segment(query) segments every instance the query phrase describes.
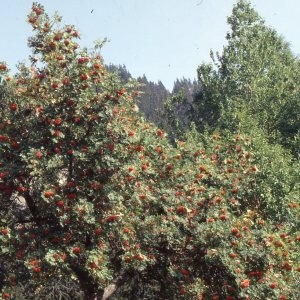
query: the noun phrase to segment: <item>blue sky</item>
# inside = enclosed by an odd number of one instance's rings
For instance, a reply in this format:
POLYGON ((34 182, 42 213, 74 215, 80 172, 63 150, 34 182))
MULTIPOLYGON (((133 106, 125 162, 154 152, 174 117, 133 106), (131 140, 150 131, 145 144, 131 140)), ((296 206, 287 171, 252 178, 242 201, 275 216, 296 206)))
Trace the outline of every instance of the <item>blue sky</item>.
MULTIPOLYGON (((235 0, 84 0, 43 0, 38 1, 45 6, 47 12, 51 15, 57 10, 63 18, 63 23, 74 24, 79 30, 82 36, 81 45, 88 47, 92 47, 95 40, 107 37, 110 41, 103 49, 102 54, 106 63, 124 64, 133 76, 141 76, 145 74, 149 80, 155 81, 161 80, 166 87, 171 89, 176 78, 195 78, 197 66, 203 62, 208 62, 210 49, 221 51, 225 41, 225 36, 228 29, 226 18, 231 12, 235 0)), ((29 53, 27 46, 27 39, 31 34, 30 27, 26 22, 26 16, 32 6, 32 1, 26 0, 1 0, 0 23, 0 34, 1 38, 0 59, 6 61, 13 70, 18 61, 25 61, 29 53)), ((290 44, 295 54, 300 54, 300 40, 299 36, 300 20, 300 0, 251 0, 252 4, 269 25, 275 28, 290 44)))

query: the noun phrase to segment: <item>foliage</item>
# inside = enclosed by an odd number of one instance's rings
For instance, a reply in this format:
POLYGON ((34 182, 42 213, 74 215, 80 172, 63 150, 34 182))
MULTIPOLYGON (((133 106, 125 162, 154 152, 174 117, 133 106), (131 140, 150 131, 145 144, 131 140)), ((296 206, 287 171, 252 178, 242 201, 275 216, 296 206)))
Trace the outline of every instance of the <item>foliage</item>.
MULTIPOLYGON (((266 25, 264 21, 252 7, 248 1, 239 0, 233 8, 232 15, 227 19, 230 29, 226 37, 227 43, 224 47, 222 53, 211 52, 212 63, 203 63, 198 68, 198 77, 202 87, 202 91, 194 97, 193 106, 193 115, 189 123, 194 122, 199 130, 203 131, 208 127, 212 132, 217 128, 229 130, 233 132, 246 132, 254 126, 263 130, 271 143, 279 143, 292 151, 296 158, 299 154, 299 99, 300 61, 292 52, 287 42, 272 28, 266 25)), ((180 105, 178 99, 171 106, 180 105)), ((179 122, 183 116, 177 117, 179 122)))
POLYGON ((298 168, 287 155, 284 160, 281 146, 271 150, 263 135, 258 132, 254 139, 246 135, 200 134, 194 129, 172 147, 165 132, 142 118, 137 111, 136 100, 138 93, 134 81, 127 84, 105 69, 101 56, 95 52, 89 53, 77 45, 78 31, 72 26, 61 26, 59 17, 53 20, 46 15, 42 6, 34 2, 28 20, 36 34, 29 43, 33 51, 30 67, 20 65, 18 74, 10 78, 5 62, 0 64, 0 71, 4 79, 1 85, 0 138, 0 260, 1 264, 0 285, 3 299, 38 299, 46 299, 50 294, 55 299, 106 299, 110 296, 120 299, 291 299, 298 299, 299 274, 299 177, 298 168))

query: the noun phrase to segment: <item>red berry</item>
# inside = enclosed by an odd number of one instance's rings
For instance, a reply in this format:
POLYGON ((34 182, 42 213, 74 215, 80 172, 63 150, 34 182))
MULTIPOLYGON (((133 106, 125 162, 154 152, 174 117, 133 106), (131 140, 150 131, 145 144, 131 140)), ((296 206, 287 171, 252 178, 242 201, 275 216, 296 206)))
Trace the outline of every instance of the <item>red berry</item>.
POLYGON ((161 130, 159 128, 156 132, 156 133, 159 137, 163 137, 164 136, 164 132, 161 130))
POLYGON ((15 111, 16 111, 18 107, 16 103, 11 103, 10 106, 10 110, 15 111))
POLYGON ((136 147, 136 151, 138 152, 142 152, 144 148, 144 147, 140 145, 136 147))
POLYGON ((210 223, 214 223, 215 221, 215 219, 211 217, 210 217, 206 220, 210 223))
POLYGON ((73 29, 71 26, 68 26, 66 29, 67 34, 68 33, 71 33, 73 29))
POLYGON ((77 247, 74 247, 72 251, 73 251, 74 254, 80 254, 81 252, 81 248, 79 246, 75 246, 77 247))
POLYGON ((136 134, 135 133, 132 129, 131 132, 130 130, 128 134, 131 138, 132 137, 136 134))
POLYGON ((80 57, 79 59, 78 57, 78 62, 79 64, 83 64, 89 62, 89 57, 80 57))
POLYGON ((0 66, 0 71, 6 71, 7 70, 7 66, 5 64, 1 63, 0 66))
POLYGON ((238 256, 237 255, 236 253, 235 253, 231 253, 229 254, 230 258, 234 258, 233 259, 238 256))
POLYGON ((130 230, 128 228, 124 228, 123 231, 125 233, 129 233, 130 230))
POLYGON ((14 149, 19 149, 20 148, 20 144, 19 143, 15 141, 11 141, 11 147, 14 149))
POLYGON ((275 246, 280 247, 284 246, 282 245, 284 244, 280 241, 276 241, 275 244, 275 246))
POLYGON ((234 194, 237 194, 239 190, 238 188, 235 188, 230 191, 234 194))
POLYGON ((241 288, 244 288, 242 289, 249 287, 250 285, 250 280, 248 279, 244 279, 246 280, 242 280, 241 283, 241 288))
POLYGON ((60 152, 60 148, 59 147, 55 147, 53 150, 55 154, 61 153, 60 152))
POLYGON ((52 84, 52 88, 55 89, 57 89, 59 85, 57 82, 53 82, 52 84))
POLYGON ((98 267, 98 265, 94 262, 90 262, 89 264, 90 268, 95 269, 99 268, 98 267))
POLYGON ((3 142, 7 142, 8 141, 8 137, 4 135, 0 135, 0 141, 3 142))
POLYGON ((8 233, 8 229, 2 229, 1 232, 3 235, 7 235, 8 233))
POLYGON ((41 268, 40 267, 36 267, 32 270, 36 273, 40 273, 41 272, 41 268))
POLYGON ((131 172, 135 169, 133 168, 132 166, 128 168, 128 171, 131 172))
POLYGON ((270 288, 274 289, 277 288, 278 284, 275 282, 274 282, 270 284, 270 288))
POLYGON ((185 269, 180 269, 181 274, 185 276, 188 276, 190 274, 189 270, 185 269))
POLYGON ((60 200, 56 202, 56 205, 59 207, 63 207, 64 205, 64 201, 62 200, 60 200))
POLYGON ((58 126, 62 124, 62 119, 61 118, 57 118, 52 122, 57 126, 58 126))
POLYGON ((76 187, 76 183, 72 181, 68 181, 70 182, 67 182, 66 187, 68 188, 72 188, 76 187))
POLYGON ((219 219, 223 221, 227 220, 228 217, 224 214, 221 214, 219 217, 219 219))
POLYGON ((239 230, 236 228, 234 227, 231 229, 231 233, 235 235, 239 233, 239 230))
POLYGON ((101 67, 102 66, 98 63, 94 63, 93 67, 95 68, 93 69, 100 69, 101 67))
POLYGON ((62 33, 57 33, 54 37, 53 39, 56 41, 59 41, 62 37, 62 33))
POLYGON ((65 85, 66 86, 70 84, 70 79, 68 78, 64 78, 62 82, 64 86, 65 85))
POLYGON ((2 293, 2 298, 5 299, 9 299, 10 298, 10 294, 8 293, 2 293))
POLYGON ((117 215, 112 215, 108 217, 107 217, 106 221, 108 222, 112 222, 116 220, 118 217, 117 215))
POLYGON ((100 235, 102 233, 102 229, 98 228, 97 227, 94 231, 95 235, 100 235))
POLYGON ((177 209, 177 213, 180 214, 185 214, 186 212, 186 208, 183 206, 179 206, 177 209))
POLYGON ((73 32, 73 37, 77 37, 75 38, 79 37, 79 33, 76 31, 73 32))
POLYGON ((37 151, 36 154, 36 156, 39 160, 42 156, 42 152, 41 151, 37 151))
POLYGON ((84 73, 82 75, 81 73, 80 79, 83 81, 87 80, 89 78, 88 74, 84 73))
POLYGON ((54 192, 52 191, 45 191, 44 194, 45 197, 48 198, 52 197, 54 194, 54 192))
POLYGON ((40 7, 34 6, 33 5, 32 10, 38 15, 42 14, 42 9, 38 8, 40 7))
POLYGON ((117 91, 118 96, 121 96, 125 94, 126 92, 126 90, 124 89, 120 89, 122 90, 117 91))
POLYGON ((68 192, 67 197, 69 200, 73 200, 76 199, 77 195, 74 193, 69 193, 68 192))
POLYGON ((144 257, 143 256, 139 254, 136 254, 135 253, 134 258, 140 261, 144 260, 144 257))
POLYGON ((169 172, 170 171, 173 169, 173 166, 169 164, 166 166, 166 168, 169 172))

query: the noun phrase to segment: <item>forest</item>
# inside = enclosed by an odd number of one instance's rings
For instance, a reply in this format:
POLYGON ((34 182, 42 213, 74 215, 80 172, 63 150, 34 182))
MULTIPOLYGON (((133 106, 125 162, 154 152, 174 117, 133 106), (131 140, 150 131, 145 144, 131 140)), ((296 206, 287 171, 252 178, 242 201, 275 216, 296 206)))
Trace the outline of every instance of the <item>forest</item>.
POLYGON ((247 0, 238 0, 226 22, 230 26, 222 52, 211 52, 211 62, 199 64, 196 81, 185 78, 175 79, 173 90, 169 92, 161 82, 150 82, 145 76, 133 78, 126 66, 107 64, 101 54, 102 42, 91 51, 78 45, 79 31, 72 25, 64 25, 58 16, 50 17, 41 4, 34 2, 27 18, 33 32, 27 43, 32 51, 28 64, 19 63, 17 72, 12 75, 6 62, 0 61, 0 299, 23 300, 144 300, 148 299, 243 300, 265 299, 300 300, 300 228, 299 224, 300 174, 300 61, 283 37, 270 27, 247 0))

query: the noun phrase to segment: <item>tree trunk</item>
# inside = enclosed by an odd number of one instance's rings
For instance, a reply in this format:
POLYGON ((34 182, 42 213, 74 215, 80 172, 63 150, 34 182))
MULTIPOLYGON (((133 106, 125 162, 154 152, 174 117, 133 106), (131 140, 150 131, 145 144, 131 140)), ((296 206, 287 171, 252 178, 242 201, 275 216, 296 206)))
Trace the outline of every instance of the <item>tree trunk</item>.
POLYGON ((87 271, 83 270, 80 266, 73 264, 70 267, 75 274, 79 282, 82 291, 83 291, 85 300, 95 300, 99 299, 97 297, 98 287, 94 280, 87 271))
POLYGON ((114 279, 112 283, 108 285, 105 289, 99 289, 99 287, 92 276, 88 272, 84 270, 80 266, 75 263, 69 266, 75 274, 79 282, 82 291, 83 291, 85 300, 107 300, 117 291, 119 287, 123 285, 127 278, 131 276, 130 273, 126 273, 122 272, 114 279))
POLYGON ((108 300, 119 288, 121 286, 126 282, 127 278, 131 276, 131 275, 132 274, 128 273, 121 272, 113 281, 112 283, 107 286, 104 290, 103 295, 101 300, 108 300))

